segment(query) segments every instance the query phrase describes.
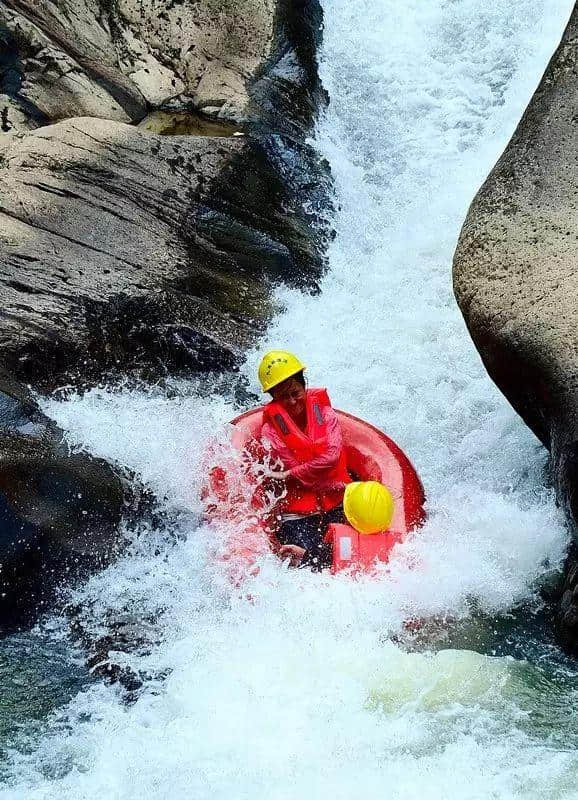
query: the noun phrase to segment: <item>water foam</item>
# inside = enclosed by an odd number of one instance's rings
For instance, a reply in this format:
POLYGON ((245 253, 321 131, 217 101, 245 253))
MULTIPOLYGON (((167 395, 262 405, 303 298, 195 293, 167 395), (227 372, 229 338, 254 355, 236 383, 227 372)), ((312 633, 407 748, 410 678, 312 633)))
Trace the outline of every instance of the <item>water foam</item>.
MULTIPOLYGON (((574 798, 577 758, 528 722, 529 711, 552 698, 552 682, 526 679, 515 662, 458 651, 437 655, 405 652, 396 642, 407 616, 427 614, 466 616, 474 605, 492 614, 534 597, 537 578, 562 558, 567 537, 550 493, 543 488, 544 454, 484 374, 451 296, 450 261, 458 230, 473 192, 506 142, 560 34, 571 0, 529 0, 459 1, 327 0, 323 77, 333 99, 316 141, 332 163, 341 210, 322 297, 305 297, 286 290, 278 294, 286 308, 262 344, 294 348, 306 359, 313 384, 327 385, 335 403, 387 430, 413 458, 428 490, 430 519, 425 529, 401 547, 382 582, 360 581, 291 572, 269 557, 241 592, 232 592, 212 556, 212 534, 195 518, 201 456, 208 434, 234 413, 233 404, 218 395, 209 400, 189 384, 174 399, 155 393, 97 391, 46 407, 79 444, 133 468, 182 515, 180 532, 189 536, 176 545, 143 535, 128 557, 93 579, 76 596, 88 605, 95 624, 110 608, 157 616, 158 644, 147 653, 116 657, 156 676, 133 707, 122 707, 117 692, 98 684, 67 706, 32 756, 14 756, 14 783, 5 796, 16 798, 186 797, 215 798, 373 797, 410 798, 574 798)), ((259 353, 249 356, 245 372, 252 377, 259 353)))

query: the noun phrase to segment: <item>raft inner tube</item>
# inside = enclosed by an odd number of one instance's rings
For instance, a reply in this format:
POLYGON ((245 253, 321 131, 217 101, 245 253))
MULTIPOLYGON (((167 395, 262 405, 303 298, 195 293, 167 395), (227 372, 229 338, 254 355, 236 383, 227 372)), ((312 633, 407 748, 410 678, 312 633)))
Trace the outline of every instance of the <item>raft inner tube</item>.
MULTIPOLYGON (((388 487, 395 501, 395 508, 392 524, 386 533, 361 537, 348 554, 350 558, 343 558, 343 546, 340 551, 334 546, 333 572, 357 565, 366 571, 373 557, 382 561, 387 559, 394 543, 402 541, 408 532, 423 524, 425 517, 424 505, 425 495, 421 480, 409 459, 393 440, 374 426, 344 411, 336 410, 341 426, 347 458, 348 469, 355 480, 378 480, 388 487)), ((262 408, 249 410, 231 421, 233 428, 232 443, 237 451, 251 451, 251 442, 259 442, 263 421, 262 408)), ((343 525, 339 533, 343 535, 343 525)))

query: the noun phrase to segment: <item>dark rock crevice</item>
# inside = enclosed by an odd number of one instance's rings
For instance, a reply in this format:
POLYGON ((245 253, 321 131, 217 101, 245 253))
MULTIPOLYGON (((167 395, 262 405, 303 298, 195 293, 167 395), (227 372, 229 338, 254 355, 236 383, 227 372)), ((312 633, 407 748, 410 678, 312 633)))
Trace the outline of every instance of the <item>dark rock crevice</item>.
POLYGON ((0 632, 12 631, 35 620, 37 613, 53 601, 62 580, 77 580, 109 563, 122 550, 117 528, 130 507, 138 514, 146 495, 129 475, 86 453, 71 453, 61 430, 40 411, 30 392, 5 371, 0 372, 0 632))
MULTIPOLYGON (((20 56, 22 49, 27 45, 0 23, 0 94, 11 98, 24 115, 32 120, 32 124, 39 127, 49 123, 49 117, 31 101, 21 95, 22 84, 25 78, 24 68, 20 56)), ((10 117, 10 109, 8 105, 3 105, 2 114, 2 132, 7 133, 11 131, 13 127, 10 117)))
POLYGON ((322 41, 323 13, 318 0, 280 0, 277 4, 275 45, 268 61, 256 74, 250 87, 249 121, 257 130, 266 129, 273 130, 290 137, 300 139, 310 131, 316 120, 320 110, 326 107, 329 98, 320 80, 317 61, 317 53, 322 41))

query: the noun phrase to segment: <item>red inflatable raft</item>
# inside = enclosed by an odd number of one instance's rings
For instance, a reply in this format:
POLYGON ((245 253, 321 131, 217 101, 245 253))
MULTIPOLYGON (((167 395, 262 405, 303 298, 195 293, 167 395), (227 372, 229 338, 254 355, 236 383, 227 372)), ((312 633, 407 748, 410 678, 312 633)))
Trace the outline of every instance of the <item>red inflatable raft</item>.
MULTIPOLYGON (((359 534, 346 525, 331 525, 328 534, 333 540, 333 572, 348 569, 369 571, 377 561, 386 562, 394 545, 404 539, 408 532, 422 524, 425 518, 423 486, 412 464, 400 448, 385 434, 370 424, 345 412, 337 410, 346 449, 348 470, 356 480, 377 480, 386 485, 392 493, 395 503, 395 511, 391 527, 387 532, 369 535, 359 534)), ((238 476, 229 476, 224 465, 210 468, 210 494, 209 516, 213 518, 225 515, 230 519, 235 516, 235 490, 240 501, 238 490, 238 476)), ((259 459, 262 422, 262 409, 258 408, 245 413, 232 420, 233 431, 231 439, 234 450, 244 454, 245 459, 259 459)), ((275 549, 274 532, 271 528, 271 518, 257 522, 261 503, 255 491, 250 502, 250 509, 254 522, 252 528, 260 527, 261 533, 268 528, 268 540, 275 549)), ((243 550, 246 556, 251 551, 257 554, 260 548, 246 541, 230 547, 238 553, 243 550)), ((242 514, 247 515, 246 492, 244 502, 237 503, 242 514)))

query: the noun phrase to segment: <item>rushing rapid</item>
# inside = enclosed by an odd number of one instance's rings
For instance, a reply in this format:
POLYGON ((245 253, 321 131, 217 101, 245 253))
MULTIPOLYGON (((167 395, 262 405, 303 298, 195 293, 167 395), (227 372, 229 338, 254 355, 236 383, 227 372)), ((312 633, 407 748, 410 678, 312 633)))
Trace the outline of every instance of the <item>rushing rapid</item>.
MULTIPOLYGON (((44 407, 70 434, 71 443, 131 467, 164 501, 173 521, 170 530, 145 529, 131 539, 127 556, 74 593, 85 623, 96 634, 117 614, 141 620, 148 643, 131 653, 110 655, 147 679, 137 702, 126 706, 118 689, 91 681, 41 723, 13 738, 2 796, 16 799, 193 798, 369 798, 577 798, 578 765, 574 711, 577 677, 547 644, 527 647, 528 661, 502 655, 495 641, 514 636, 507 622, 516 608, 527 640, 540 605, 539 585, 562 561, 568 537, 550 491, 544 488, 545 453, 486 377, 451 294, 451 256, 469 201, 506 143, 558 41, 572 5, 570 0, 326 0, 321 75, 332 99, 314 142, 332 164, 338 205, 328 273, 318 297, 281 290, 282 313, 244 367, 252 386, 259 353, 270 346, 296 350, 306 362, 311 383, 328 387, 335 405, 372 422, 393 437, 413 459, 427 489, 429 521, 423 530, 400 546, 383 581, 359 581, 291 571, 270 556, 242 591, 233 590, 211 553, 214 540, 198 514, 203 448, 215 428, 240 411, 228 392, 190 382, 146 392, 97 390, 44 407), (436 618, 417 646, 403 624, 413 617, 436 618)), ((49 633, 62 649, 67 623, 52 619, 49 633)))

